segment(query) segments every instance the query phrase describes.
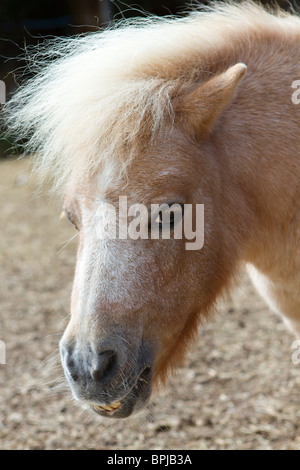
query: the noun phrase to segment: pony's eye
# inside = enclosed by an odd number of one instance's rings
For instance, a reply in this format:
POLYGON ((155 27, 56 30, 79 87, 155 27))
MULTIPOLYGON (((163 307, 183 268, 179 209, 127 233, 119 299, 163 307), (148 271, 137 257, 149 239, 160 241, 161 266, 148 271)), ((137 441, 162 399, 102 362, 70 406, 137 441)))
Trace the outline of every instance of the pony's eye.
POLYGON ((174 212, 167 213, 165 210, 163 215, 163 211, 160 211, 155 221, 156 224, 162 225, 166 223, 166 215, 168 218, 168 222, 167 222, 170 226, 174 225, 175 215, 174 217, 174 212))
POLYGON ((74 226, 77 231, 79 230, 76 223, 72 217, 70 212, 66 210, 64 211, 66 216, 68 219, 74 226))
POLYGON ((151 217, 151 221, 149 224, 149 228, 156 227, 161 229, 166 228, 172 228, 178 223, 182 221, 183 215, 183 204, 174 203, 169 205, 167 204, 163 204, 160 209, 158 213, 151 217))

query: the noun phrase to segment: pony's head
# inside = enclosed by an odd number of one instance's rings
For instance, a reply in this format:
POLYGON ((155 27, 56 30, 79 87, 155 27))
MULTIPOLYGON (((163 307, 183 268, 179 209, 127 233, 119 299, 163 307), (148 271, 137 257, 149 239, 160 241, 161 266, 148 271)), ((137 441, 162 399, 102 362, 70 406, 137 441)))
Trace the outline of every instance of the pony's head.
POLYGON ((124 174, 115 179, 106 177, 105 170, 96 172, 84 181, 77 175, 69 182, 64 199, 64 209, 79 231, 79 244, 71 307, 71 319, 61 342, 61 352, 65 370, 75 396, 102 414, 117 417, 125 417, 144 406, 150 396, 153 383, 164 379, 166 372, 180 361, 191 338, 196 333, 199 314, 203 318, 228 276, 232 266, 224 256, 223 235, 220 231, 218 202, 220 183, 217 165, 206 145, 199 145, 199 140, 206 135, 216 116, 229 101, 245 71, 245 65, 239 64, 207 81, 189 94, 174 98, 174 118, 169 117, 155 134, 149 131, 151 116, 145 116, 133 143, 128 139, 121 152, 133 152, 124 174), (180 222, 182 228, 187 228, 187 210, 194 207, 194 222, 190 220, 195 239, 191 242, 189 235, 184 230, 181 237, 175 238, 176 225, 180 222), (202 225, 197 204, 205 204, 205 245, 200 244, 202 225), (113 209, 105 212, 106 218, 99 217, 99 211, 104 205, 113 209), (111 237, 101 237, 98 232, 105 227, 111 237), (120 236, 121 224, 127 218, 124 235, 120 236), (142 217, 142 206, 146 215, 142 217))
MULTIPOLYGON (((224 129, 223 116, 237 96, 237 89, 246 70, 245 64, 222 60, 218 56, 218 26, 212 34, 210 22, 200 15, 180 20, 157 20, 69 41, 61 45, 56 60, 16 95, 8 106, 11 126, 29 135, 29 151, 39 151, 37 166, 44 174, 52 173, 54 188, 63 191, 64 211, 80 233, 71 305, 71 318, 60 344, 63 367, 75 397, 102 415, 125 418, 148 403, 153 385, 165 380, 167 373, 180 362, 200 320, 210 312, 217 296, 227 287, 236 264, 239 232, 229 234, 230 202, 234 197, 230 189, 224 195, 222 188, 230 180, 230 167, 220 162, 220 141, 217 130, 224 129), (183 228, 188 206, 197 216, 197 204, 204 205, 204 245, 195 250, 185 230, 180 237, 175 237, 176 221, 175 212, 169 211, 170 218, 163 219, 161 208, 149 216, 151 204, 165 204, 168 210, 172 204, 181 209, 180 223, 183 228), (120 204, 126 195, 128 222, 146 237, 126 236, 102 237, 98 233, 104 228, 98 210, 105 204, 115 209, 106 213, 105 228, 114 233, 115 225, 120 225, 120 204), (141 210, 136 204, 142 204, 148 216, 134 219, 141 210), (170 232, 170 238, 163 237, 164 228, 170 232), (157 238, 151 236, 152 230, 158 234, 157 238)), ((197 238, 197 221, 192 218, 191 230, 197 238)), ((222 16, 215 13, 217 26, 222 24, 222 16)), ((235 28, 229 27, 225 34, 235 34, 235 28)))

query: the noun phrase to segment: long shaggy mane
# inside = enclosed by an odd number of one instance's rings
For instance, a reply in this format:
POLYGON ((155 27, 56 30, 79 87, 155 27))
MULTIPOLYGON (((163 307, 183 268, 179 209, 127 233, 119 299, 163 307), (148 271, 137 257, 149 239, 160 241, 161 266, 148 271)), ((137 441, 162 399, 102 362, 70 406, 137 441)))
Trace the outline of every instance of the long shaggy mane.
MULTIPOLYGON (((105 171, 107 184, 125 172, 128 165, 140 149, 141 137, 144 143, 151 142, 168 121, 172 126, 174 115, 172 103, 175 96, 185 91, 205 73, 211 73, 207 57, 223 44, 228 43, 242 31, 247 32, 267 23, 273 28, 279 28, 285 13, 277 12, 275 16, 256 4, 248 1, 236 3, 215 3, 207 9, 194 11, 181 18, 166 17, 162 18, 151 16, 141 19, 123 21, 105 30, 78 37, 54 39, 30 51, 30 66, 35 72, 34 77, 21 86, 4 108, 4 121, 11 134, 26 140, 25 153, 36 154, 35 167, 41 179, 52 178, 53 190, 61 194, 73 173, 77 173, 82 178, 96 171, 105 171)), ((296 21, 299 28, 299 19, 291 17, 291 22, 296 21)))

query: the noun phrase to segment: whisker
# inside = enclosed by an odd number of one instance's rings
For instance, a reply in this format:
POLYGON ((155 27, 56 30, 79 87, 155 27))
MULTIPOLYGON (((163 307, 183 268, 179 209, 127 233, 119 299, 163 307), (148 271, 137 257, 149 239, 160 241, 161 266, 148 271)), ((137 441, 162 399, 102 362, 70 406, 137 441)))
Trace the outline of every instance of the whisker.
POLYGON ((78 232, 77 232, 65 242, 62 243, 65 243, 59 250, 56 254, 58 255, 65 247, 69 245, 69 243, 73 240, 78 236, 78 232))

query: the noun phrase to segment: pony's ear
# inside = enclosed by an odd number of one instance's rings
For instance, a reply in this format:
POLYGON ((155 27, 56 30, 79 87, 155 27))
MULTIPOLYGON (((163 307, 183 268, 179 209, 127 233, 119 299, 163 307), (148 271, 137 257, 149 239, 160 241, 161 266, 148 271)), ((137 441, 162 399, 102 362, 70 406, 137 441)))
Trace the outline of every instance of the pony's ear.
POLYGON ((242 63, 238 63, 228 69, 224 72, 213 77, 201 85, 191 93, 187 95, 179 97, 177 102, 175 111, 176 119, 179 125, 181 124, 186 131, 202 140, 208 133, 212 131, 213 125, 224 109, 229 103, 233 96, 247 69, 246 65, 242 63))

